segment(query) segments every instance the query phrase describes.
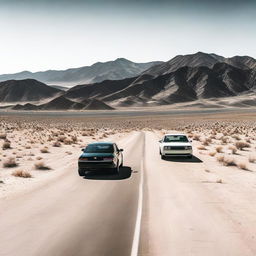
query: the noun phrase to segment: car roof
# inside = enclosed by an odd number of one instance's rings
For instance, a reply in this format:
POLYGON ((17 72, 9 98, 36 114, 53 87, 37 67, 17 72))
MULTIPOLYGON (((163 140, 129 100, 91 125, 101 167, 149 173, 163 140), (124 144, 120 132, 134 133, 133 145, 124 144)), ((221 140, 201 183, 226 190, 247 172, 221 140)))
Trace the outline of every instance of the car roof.
POLYGON ((188 136, 186 134, 180 133, 169 133, 167 134, 163 135, 165 136, 188 136))
POLYGON ((91 142, 93 143, 88 143, 88 145, 112 145, 115 143, 111 142, 91 142))

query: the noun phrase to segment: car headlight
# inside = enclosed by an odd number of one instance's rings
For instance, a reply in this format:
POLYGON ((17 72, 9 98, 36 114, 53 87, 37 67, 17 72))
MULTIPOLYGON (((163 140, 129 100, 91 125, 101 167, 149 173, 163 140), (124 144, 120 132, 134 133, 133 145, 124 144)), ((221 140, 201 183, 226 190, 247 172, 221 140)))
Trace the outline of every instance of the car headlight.
POLYGON ((192 146, 185 146, 185 149, 188 150, 192 149, 192 146))
POLYGON ((164 150, 171 150, 171 146, 164 146, 164 150))
POLYGON ((88 161, 88 158, 84 157, 80 157, 79 160, 88 161))

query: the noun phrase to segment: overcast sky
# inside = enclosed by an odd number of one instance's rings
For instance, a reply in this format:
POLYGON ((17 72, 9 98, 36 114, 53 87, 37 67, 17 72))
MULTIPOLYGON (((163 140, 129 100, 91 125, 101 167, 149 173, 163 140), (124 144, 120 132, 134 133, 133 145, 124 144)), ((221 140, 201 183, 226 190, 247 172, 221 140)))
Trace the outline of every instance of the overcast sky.
POLYGON ((249 55, 256 58, 256 1, 252 0, 168 0, 75 0, 71 1, 65 0, 0 0, 0 74, 17 72, 25 70, 35 71, 51 69, 62 69, 90 65, 98 61, 107 61, 122 57, 138 62, 144 62, 156 60, 162 60, 166 61, 179 54, 184 54, 202 51, 226 56, 243 55, 249 55))

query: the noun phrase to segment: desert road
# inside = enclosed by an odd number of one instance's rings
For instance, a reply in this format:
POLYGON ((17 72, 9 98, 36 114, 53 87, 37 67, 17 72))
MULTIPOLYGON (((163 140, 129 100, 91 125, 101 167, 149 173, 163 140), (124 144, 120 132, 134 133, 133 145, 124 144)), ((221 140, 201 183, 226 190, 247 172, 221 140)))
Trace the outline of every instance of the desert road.
POLYGON ((216 256, 251 256, 256 255, 256 243, 244 233, 251 234, 250 226, 247 231, 236 221, 226 206, 228 202, 222 201, 221 195, 208 188, 212 184, 206 184, 200 181, 199 173, 204 172, 204 163, 199 156, 188 159, 161 160, 158 147, 158 136, 152 132, 134 132, 116 142, 124 151, 124 166, 121 170, 119 175, 96 174, 88 173, 84 179, 77 175, 77 157, 68 165, 62 167, 60 158, 58 160, 63 171, 59 176, 52 179, 30 192, 0 201, 0 256, 124 256, 128 255, 153 256, 181 256, 185 255, 216 256))

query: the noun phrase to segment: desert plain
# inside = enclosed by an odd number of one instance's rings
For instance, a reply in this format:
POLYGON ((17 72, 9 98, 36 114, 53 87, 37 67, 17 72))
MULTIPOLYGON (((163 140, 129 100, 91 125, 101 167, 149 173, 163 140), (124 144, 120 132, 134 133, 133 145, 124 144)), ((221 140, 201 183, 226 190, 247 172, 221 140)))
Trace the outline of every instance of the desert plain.
POLYGON ((85 112, 61 114, 57 112, 34 112, 5 113, 0 116, 0 228, 1 239, 0 255, 90 255, 132 255, 136 251, 138 255, 205 255, 228 255, 237 256, 256 255, 256 114, 251 110, 231 110, 225 111, 202 111, 182 113, 177 112, 165 113, 156 111, 152 113, 134 112, 130 114, 107 112, 95 113, 85 112), (124 165, 119 174, 110 174, 103 171, 99 173, 87 173, 84 178, 78 176, 77 161, 82 149, 89 143, 94 141, 115 141, 124 151, 124 165), (193 149, 193 158, 172 158, 164 160, 160 158, 158 141, 166 133, 174 131, 185 133, 192 139, 193 149), (141 203, 141 213, 137 210, 141 203), (135 246, 137 233, 137 252, 135 246))

